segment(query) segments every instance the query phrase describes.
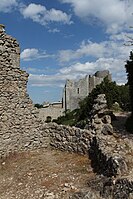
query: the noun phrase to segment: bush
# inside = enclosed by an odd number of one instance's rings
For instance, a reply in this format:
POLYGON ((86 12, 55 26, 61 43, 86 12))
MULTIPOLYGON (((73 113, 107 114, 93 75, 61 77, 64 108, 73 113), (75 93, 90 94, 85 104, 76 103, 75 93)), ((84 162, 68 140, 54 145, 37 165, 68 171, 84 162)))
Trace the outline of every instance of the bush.
POLYGON ((52 119, 51 116, 47 116, 45 123, 46 121, 46 123, 50 123, 52 119))
POLYGON ((42 104, 38 104, 38 103, 34 105, 35 107, 39 109, 44 107, 43 106, 42 104))
POLYGON ((112 108, 112 111, 117 112, 123 111, 122 110, 119 104, 120 103, 115 102, 112 106, 111 110, 112 108))

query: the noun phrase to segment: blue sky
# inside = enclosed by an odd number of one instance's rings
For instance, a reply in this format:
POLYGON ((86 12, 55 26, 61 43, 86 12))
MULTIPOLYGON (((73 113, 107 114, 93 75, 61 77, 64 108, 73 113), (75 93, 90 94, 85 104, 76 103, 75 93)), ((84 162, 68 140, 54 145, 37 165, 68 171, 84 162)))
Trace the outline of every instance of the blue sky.
POLYGON ((113 80, 120 84, 125 83, 127 79, 124 66, 126 61, 129 57, 129 53, 133 46, 126 45, 133 35, 133 29, 128 27, 133 26, 133 0, 31 0, 0 0, 0 23, 5 24, 7 34, 11 35, 17 39, 20 45, 21 51, 21 59, 20 66, 22 70, 26 70, 29 74, 28 89, 29 94, 34 103, 42 103, 46 101, 52 102, 61 100, 63 88, 67 79, 73 79, 77 80, 83 77, 87 74, 93 74, 98 70, 108 69, 112 74, 113 80))

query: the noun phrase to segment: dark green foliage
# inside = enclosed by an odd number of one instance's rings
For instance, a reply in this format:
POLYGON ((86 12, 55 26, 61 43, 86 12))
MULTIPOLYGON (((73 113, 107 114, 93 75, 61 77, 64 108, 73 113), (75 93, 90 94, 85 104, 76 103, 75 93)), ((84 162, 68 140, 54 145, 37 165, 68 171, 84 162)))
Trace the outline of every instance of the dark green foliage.
POLYGON ((58 122, 56 123, 61 124, 74 125, 79 127, 82 128, 87 124, 88 119, 90 116, 90 112, 94 103, 94 101, 97 97, 98 94, 105 94, 106 96, 108 108, 110 109, 112 108, 114 103, 116 102, 120 105, 120 109, 125 110, 123 111, 128 111, 130 110, 129 95, 129 91, 128 86, 119 86, 114 82, 109 81, 108 78, 104 78, 103 82, 99 85, 98 84, 89 95, 84 100, 80 101, 79 105, 79 109, 77 109, 71 112, 69 111, 67 111, 66 115, 62 117, 60 117, 54 122, 58 122))
POLYGON ((129 92, 129 86, 127 85, 120 85, 122 86, 118 86, 119 94, 119 99, 118 104, 119 102, 120 108, 124 111, 130 111, 131 110, 131 106, 129 92))
POLYGON ((38 104, 38 103, 34 105, 35 107, 39 109, 44 107, 43 106, 42 104, 38 104))
POLYGON ((128 83, 127 83, 129 86, 130 104, 131 102, 131 116, 127 119, 126 124, 126 128, 128 132, 133 133, 133 53, 131 50, 129 60, 127 60, 127 62, 125 66, 127 75, 128 83))
POLYGON ((133 115, 131 115, 131 116, 127 118, 125 125, 127 131, 133 134, 133 115))
POLYGON ((133 53, 131 50, 130 54, 130 58, 129 56, 130 60, 128 60, 125 66, 128 80, 129 90, 130 99, 131 105, 131 111, 133 115, 133 53))
POLYGON ((97 95, 100 94, 105 94, 106 96, 108 108, 111 109, 114 103, 117 102, 119 103, 121 109, 125 111, 130 110, 129 96, 128 87, 129 86, 119 86, 114 82, 110 82, 106 77, 103 82, 101 84, 96 86, 93 90, 88 97, 87 97, 82 101, 79 104, 80 108, 78 109, 78 113, 77 115, 78 121, 82 120, 88 117, 94 103, 94 99, 96 99, 97 95))
POLYGON ((52 119, 51 116, 47 116, 45 123, 46 121, 46 123, 50 123, 52 119))
POLYGON ((59 118, 55 120, 54 118, 53 122, 57 122, 55 123, 59 124, 67 125, 71 126, 75 125, 75 117, 76 109, 73 111, 67 110, 64 116, 57 117, 59 118))

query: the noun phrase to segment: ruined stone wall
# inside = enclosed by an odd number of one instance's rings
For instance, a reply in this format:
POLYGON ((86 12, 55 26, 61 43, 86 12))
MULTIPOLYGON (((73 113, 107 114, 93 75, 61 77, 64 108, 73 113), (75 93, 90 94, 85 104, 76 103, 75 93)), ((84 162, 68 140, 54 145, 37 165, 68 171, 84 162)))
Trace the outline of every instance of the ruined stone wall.
POLYGON ((46 125, 44 125, 43 129, 49 134, 50 138, 50 145, 55 148, 58 149, 65 151, 73 152, 82 154, 86 154, 88 153, 88 149, 90 145, 90 137, 91 139, 93 135, 90 132, 90 131, 84 129, 84 130, 75 127, 71 127, 62 125, 58 125, 54 123, 50 123, 46 125))
POLYGON ((93 89, 103 81, 103 78, 100 78, 95 76, 91 76, 89 79, 89 93, 91 93, 93 89))
POLYGON ((24 71, 20 70, 19 65, 20 67, 20 50, 18 42, 13 38, 5 33, 0 26, 0 155, 4 155, 14 151, 15 150, 25 150, 29 148, 34 148, 45 145, 45 133, 42 134, 40 123, 38 119, 38 111, 34 107, 27 93, 26 89, 28 78, 28 74, 24 71))
POLYGON ((110 81, 111 79, 111 74, 106 70, 102 71, 98 71, 92 76, 88 75, 78 81, 68 80, 67 79, 66 84, 64 88, 63 95, 63 106, 64 110, 73 110, 79 107, 79 102, 85 98, 85 97, 89 95, 94 88, 103 81, 104 77, 106 77, 107 76, 110 81))
POLYGON ((89 94, 88 83, 88 76, 84 77, 86 78, 80 79, 80 80, 76 82, 72 80, 67 80, 64 90, 63 97, 63 102, 64 102, 63 106, 65 110, 72 110, 76 109, 79 105, 79 102, 83 99, 89 94))
POLYGON ((38 148, 42 147, 46 147, 50 145, 60 149, 63 149, 68 151, 79 152, 83 153, 87 152, 89 140, 90 135, 88 130, 83 130, 75 128, 68 127, 51 124, 51 126, 45 123, 43 124, 39 118, 39 114, 38 109, 34 108, 33 104, 27 93, 27 88, 28 74, 24 71, 20 70, 19 66, 20 56, 20 51, 18 42, 15 39, 8 35, 2 30, 0 33, 0 156, 4 156, 15 151, 25 150, 38 148))
POLYGON ((63 116, 64 112, 64 109, 63 108, 59 108, 50 106, 48 107, 39 109, 39 117, 42 121, 46 121, 46 119, 49 115, 51 118, 51 120, 56 119, 61 116, 63 116))

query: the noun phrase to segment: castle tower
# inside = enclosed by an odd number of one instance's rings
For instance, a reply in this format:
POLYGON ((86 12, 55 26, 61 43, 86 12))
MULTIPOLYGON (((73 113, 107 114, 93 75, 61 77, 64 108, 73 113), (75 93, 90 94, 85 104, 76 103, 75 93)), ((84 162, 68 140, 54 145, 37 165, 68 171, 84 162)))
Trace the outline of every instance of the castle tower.
POLYGON ((71 110, 71 111, 79 107, 79 102, 89 95, 96 86, 97 85, 101 83, 106 76, 111 82, 111 75, 108 70, 103 70, 105 71, 97 71, 93 76, 87 75, 83 78, 77 81, 69 80, 67 80, 64 88, 63 95, 63 107, 65 111, 67 110, 71 110))

